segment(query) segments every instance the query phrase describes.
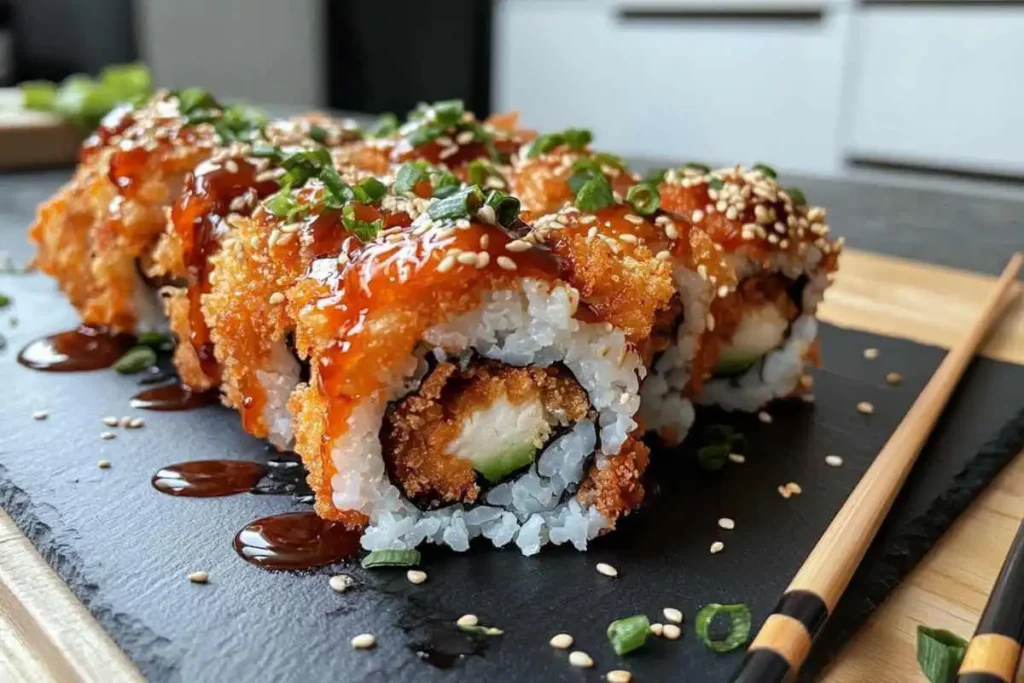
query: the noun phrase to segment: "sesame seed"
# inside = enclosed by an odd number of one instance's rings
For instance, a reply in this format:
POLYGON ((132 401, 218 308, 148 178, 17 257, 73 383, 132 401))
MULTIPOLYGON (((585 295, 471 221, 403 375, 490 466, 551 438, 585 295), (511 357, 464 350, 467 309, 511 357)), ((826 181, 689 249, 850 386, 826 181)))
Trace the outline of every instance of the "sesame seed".
POLYGON ((710 549, 710 554, 716 554, 720 552, 724 549, 724 543, 720 541, 716 541, 711 544, 710 549))
POLYGON ((515 261, 510 258, 503 255, 496 258, 497 265, 505 270, 511 271, 515 271, 517 268, 515 261))
POLYGON ((843 464, 843 460, 841 456, 835 455, 826 455, 825 460, 826 464, 833 467, 838 467, 843 464))
POLYGON ((552 637, 549 642, 550 645, 558 649, 567 649, 571 647, 574 641, 573 637, 569 634, 565 633, 559 633, 552 637))
MULTIPOLYGON (((481 207, 477 210, 477 217, 484 222, 492 225, 496 223, 496 215, 493 207, 485 205, 481 207)), ((481 247, 486 248, 486 244, 482 244, 487 237, 487 234, 481 237, 481 247)))
POLYGON ((370 649, 374 647, 376 643, 376 640, 374 635, 367 633, 356 635, 351 640, 351 646, 356 649, 370 649))
POLYGON ((107 426, 112 427, 116 427, 118 424, 118 418, 113 416, 107 416, 102 418, 102 423, 107 426))
POLYGON ((100 438, 104 440, 111 440, 116 438, 116 434, 112 432, 106 431, 100 433, 100 438))
POLYGON ((471 628, 476 626, 479 624, 479 620, 477 616, 472 614, 466 614, 456 619, 456 625, 462 628, 471 628))
POLYGON ((588 215, 581 217, 580 223, 587 224, 595 222, 598 218, 594 215, 588 215))
POLYGON ((667 607, 662 611, 667 621, 676 624, 682 623, 683 619, 683 615, 681 611, 675 608, 667 607))
POLYGON ((671 254, 668 250, 663 250, 658 252, 655 256, 656 259, 662 261, 667 261, 671 259, 671 254))
POLYGON ((705 214, 702 210, 698 209, 694 210, 691 217, 693 222, 699 222, 703 219, 705 214))
POLYGON ((45 410, 39 410, 32 413, 32 418, 37 421, 46 420, 49 416, 49 412, 45 410))
POLYGON ((437 267, 437 272, 444 273, 450 271, 454 266, 456 262, 456 256, 452 254, 448 254, 440 262, 437 267))
POLYGON ((408 570, 406 574, 407 580, 411 583, 417 585, 424 583, 428 579, 427 573, 421 570, 408 570))
POLYGON ((618 235, 618 239, 623 242, 636 245, 638 242, 638 238, 635 234, 627 233, 623 233, 618 235))
POLYGON ((614 578, 618 576, 618 572, 616 568, 606 563, 598 563, 596 566, 596 570, 602 575, 614 578))
POLYGON ((446 159, 458 153, 459 149, 458 147, 453 145, 453 146, 442 149, 438 154, 439 159, 446 159))
POLYGON ((474 132, 469 130, 460 132, 455 139, 459 144, 465 145, 473 141, 474 136, 474 132))
POLYGON ((700 277, 704 280, 708 280, 708 272, 707 268, 705 264, 698 264, 697 268, 697 272, 700 277))
POLYGON ((640 216, 630 213, 629 213, 624 216, 625 220, 636 225, 641 225, 644 221, 640 216))
POLYGON ((745 456, 741 454, 735 453, 731 453, 727 456, 729 460, 734 463, 741 464, 745 463, 745 456))
POLYGON ((206 584, 209 580, 209 576, 208 572, 204 571, 196 571, 188 574, 187 578, 190 582, 200 584, 206 584))
POLYGON ((681 630, 679 626, 675 624, 665 624, 663 628, 663 636, 667 639, 672 640, 676 640, 680 638, 681 634, 681 630))
POLYGON ((706 316, 706 324, 707 330, 713 332, 715 328, 715 324, 716 322, 714 317, 712 313, 708 312, 706 316))
POLYGON ((342 593, 349 589, 355 582, 351 576, 343 574, 330 576, 328 583, 329 587, 336 592, 342 593))
POLYGON ((663 634, 664 625, 660 623, 652 623, 649 628, 650 633, 656 636, 662 636, 663 634))
POLYGON ((777 486, 778 493, 784 498, 786 499, 790 498, 792 494, 790 490, 784 485, 777 486))
POLYGON ((131 421, 131 417, 127 416, 122 416, 118 421, 118 426, 123 428, 127 428, 131 421))
POLYGON ((738 218, 738 214, 737 209, 733 206, 729 206, 725 212, 726 218, 729 220, 735 220, 738 218))
POLYGON ((726 298, 729 294, 729 287, 726 285, 722 285, 717 289, 717 294, 719 298, 726 298))
POLYGON ((490 260, 490 256, 488 252, 484 251, 476 252, 475 268, 481 269, 485 267, 489 264, 490 260))
POLYGON ((632 679, 632 675, 629 671, 621 670, 613 670, 605 673, 605 678, 608 683, 631 683, 632 679))
POLYGON ((669 222, 664 226, 664 230, 665 234, 669 239, 673 240, 678 239, 679 233, 674 223, 669 222))
POLYGON ((271 305, 277 305, 282 303, 286 300, 284 294, 278 291, 271 294, 268 300, 271 305))
POLYGON ((858 412, 862 414, 868 415, 874 413, 874 405, 867 401, 863 401, 858 403, 856 407, 858 412))
POLYGON ((456 258, 459 263, 465 265, 475 265, 477 261, 477 257, 476 252, 460 252, 456 258))
POLYGON ((728 530, 733 530, 735 527, 735 522, 732 518, 723 517, 718 520, 718 526, 723 529, 728 530))
POLYGON ((111 466, 111 462, 108 460, 103 459, 105 460, 101 460, 97 462, 99 469, 109 469, 111 466))
POLYGON ((897 372, 890 372, 886 374, 885 379, 886 382, 891 385, 898 385, 902 383, 903 378, 901 374, 897 372))
POLYGON ((879 355, 879 350, 876 348, 866 348, 863 352, 864 358, 871 360, 876 359, 879 355))
POLYGON ((137 417, 130 419, 127 425, 127 428, 132 429, 137 429, 143 427, 145 424, 144 419, 137 417))
POLYGON ((533 247, 530 243, 520 240, 512 240, 505 245, 506 250, 514 253, 525 252, 533 247))
POLYGON ((572 666, 580 668, 588 668, 592 667, 594 663, 591 657, 587 653, 580 651, 572 651, 569 656, 569 662, 572 666))
POLYGON ((759 411, 757 415, 759 421, 765 424, 770 424, 774 421, 771 415, 765 411, 759 411))

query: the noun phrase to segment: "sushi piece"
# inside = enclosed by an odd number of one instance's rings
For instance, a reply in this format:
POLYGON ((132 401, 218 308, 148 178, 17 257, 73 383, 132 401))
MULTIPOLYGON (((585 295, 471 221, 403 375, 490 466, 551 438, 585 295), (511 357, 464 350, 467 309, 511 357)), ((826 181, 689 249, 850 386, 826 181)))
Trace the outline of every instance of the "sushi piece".
POLYGON ((536 554, 545 543, 571 543, 580 550, 638 504, 645 493, 640 479, 649 455, 634 419, 643 364, 622 330, 581 309, 579 292, 560 278, 560 260, 548 250, 521 239, 529 230, 516 217, 517 201, 469 185, 431 204, 416 219, 385 229, 377 239, 316 262, 290 292, 288 306, 296 317, 296 350, 310 361, 311 377, 291 397, 297 434, 295 447, 307 465, 319 515, 365 529, 361 542, 366 549, 411 548, 424 543, 441 543, 461 552, 479 535, 500 547, 514 541, 524 554, 536 554))
POLYGON ((811 386, 807 368, 818 361, 816 310, 836 268, 843 241, 830 239, 825 210, 808 204, 799 189, 783 189, 771 168, 759 164, 748 171, 739 166, 714 171, 693 164, 666 172, 656 185, 661 221, 681 233, 680 226, 686 225, 692 254, 701 258, 680 262, 673 251, 674 275, 682 311, 672 343, 655 359, 643 391, 645 422, 669 442, 678 443, 684 436, 689 422, 679 409, 689 398, 729 410, 755 411, 775 399, 799 394, 811 386))

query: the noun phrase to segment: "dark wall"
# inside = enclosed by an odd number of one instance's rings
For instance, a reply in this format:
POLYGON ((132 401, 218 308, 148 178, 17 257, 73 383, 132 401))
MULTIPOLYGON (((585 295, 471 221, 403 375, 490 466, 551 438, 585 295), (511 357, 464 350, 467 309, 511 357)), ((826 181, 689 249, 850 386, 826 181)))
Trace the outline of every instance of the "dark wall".
POLYGON ((489 113, 490 93, 492 0, 324 0, 326 4, 326 45, 329 106, 352 111, 373 112, 390 111, 403 114, 420 102, 459 98, 481 116, 489 113))

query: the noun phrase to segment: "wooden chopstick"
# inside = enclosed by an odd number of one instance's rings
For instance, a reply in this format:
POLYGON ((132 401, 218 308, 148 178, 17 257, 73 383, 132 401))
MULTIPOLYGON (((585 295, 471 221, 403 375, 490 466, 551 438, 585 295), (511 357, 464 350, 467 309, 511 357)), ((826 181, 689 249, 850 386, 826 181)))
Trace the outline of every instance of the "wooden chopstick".
POLYGON ((1021 654, 1021 648, 1024 637, 1024 521, 1014 539, 967 650, 958 674, 957 683, 1010 683, 1014 681, 1021 654))
POLYGON ((930 380, 817 543, 751 644, 743 663, 732 679, 734 683, 780 683, 800 669, 810 650, 813 639, 819 633, 847 586, 910 471, 924 443, 980 343, 1010 298, 1006 294, 1014 284, 1024 259, 1024 254, 1015 253, 1005 268, 978 319, 959 342, 951 348, 930 380))

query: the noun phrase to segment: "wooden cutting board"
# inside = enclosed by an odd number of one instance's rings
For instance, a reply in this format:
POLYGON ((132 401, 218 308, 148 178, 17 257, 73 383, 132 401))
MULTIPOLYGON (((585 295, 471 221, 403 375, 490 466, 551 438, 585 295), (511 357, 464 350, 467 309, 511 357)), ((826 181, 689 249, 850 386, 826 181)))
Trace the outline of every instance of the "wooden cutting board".
MULTIPOLYGON (((1018 457, 971 507, 845 649, 823 680, 836 683, 923 681, 915 660, 915 629, 919 623, 949 629, 966 636, 971 633, 1024 510, 1024 457, 1018 457)), ((0 681, 132 681, 142 678, 6 515, 0 512, 0 681)), ((852 250, 843 256, 840 273, 821 310, 821 318, 837 325, 946 347, 968 326, 995 281, 990 277, 852 250)), ((1024 364, 1024 300, 1018 297, 983 348, 983 354, 1002 361, 1024 364)), ((886 370, 899 370, 899 358, 881 358, 886 370)))
POLYGON ((78 148, 83 138, 82 131, 61 121, 59 117, 43 112, 27 111, 22 108, 22 97, 18 88, 0 88, 0 171, 8 171, 35 168, 73 165, 77 157, 78 148))

